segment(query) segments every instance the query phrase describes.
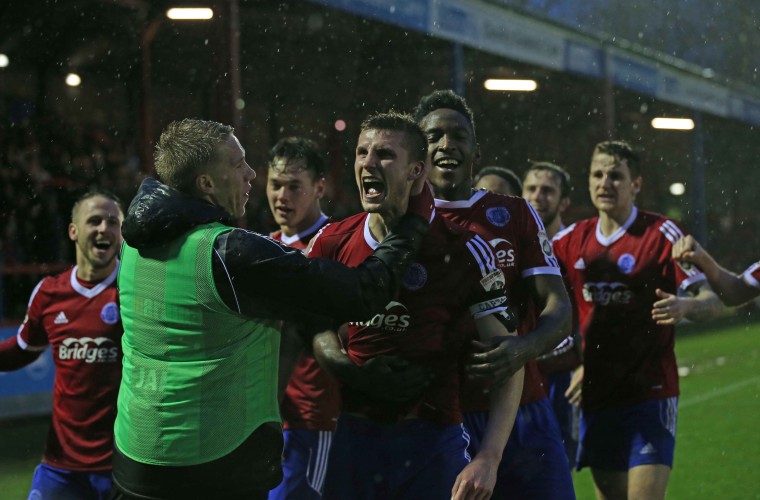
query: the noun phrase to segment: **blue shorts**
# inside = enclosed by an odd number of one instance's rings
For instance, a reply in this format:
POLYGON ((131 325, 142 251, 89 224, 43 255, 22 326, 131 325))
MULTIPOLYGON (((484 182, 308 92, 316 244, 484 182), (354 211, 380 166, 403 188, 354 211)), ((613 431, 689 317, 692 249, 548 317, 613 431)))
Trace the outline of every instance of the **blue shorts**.
POLYGON ((333 437, 333 432, 305 429, 289 429, 284 431, 284 445, 282 469, 283 475, 282 483, 269 492, 268 500, 302 499, 307 500, 317 500, 321 499, 327 465, 327 461, 333 437))
POLYGON ((457 476, 468 463, 466 453, 467 441, 462 424, 443 426, 419 419, 406 420, 393 425, 386 425, 347 415, 340 415, 329 459, 323 497, 332 500, 354 500, 443 498, 448 499, 457 476))
POLYGON ((580 417, 580 412, 578 408, 570 404, 565 394, 569 386, 572 376, 571 372, 556 372, 547 376, 548 384, 549 399, 559 425, 560 433, 564 446, 566 455, 571 469, 575 468, 578 448, 580 417))
POLYGON ((109 498, 111 487, 111 471, 86 472, 65 470, 45 464, 41 464, 35 469, 28 500, 91 500, 104 500, 109 498))
POLYGON ((589 467, 605 470, 626 471, 633 467, 641 465, 660 464, 672 467, 674 454, 678 397, 665 398, 667 399, 650 400, 632 405, 582 412, 581 425, 581 441, 578 458, 578 469, 589 467))
MULTIPOLYGON (((503 454, 496 485, 492 499, 575 500, 575 495, 572 479, 556 419, 548 399, 547 397, 534 403, 520 406, 513 429, 503 454)), ((488 412, 465 413, 465 426, 470 434, 471 440, 468 450, 473 457, 478 452, 488 419, 488 412)))

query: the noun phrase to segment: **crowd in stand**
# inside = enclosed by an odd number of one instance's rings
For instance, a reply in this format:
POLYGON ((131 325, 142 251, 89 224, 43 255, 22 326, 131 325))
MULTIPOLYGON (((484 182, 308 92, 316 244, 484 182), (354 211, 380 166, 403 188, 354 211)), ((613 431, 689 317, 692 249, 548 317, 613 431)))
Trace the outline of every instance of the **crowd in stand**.
POLYGON ((10 320, 23 318, 26 296, 42 275, 35 264, 53 264, 53 269, 73 263, 74 248, 66 235, 71 208, 75 199, 85 192, 95 189, 105 189, 112 192, 128 204, 141 180, 140 166, 133 140, 116 132, 97 128, 83 128, 68 127, 59 121, 48 121, 0 126, 0 247, 1 287, 4 304, 0 304, 0 320, 10 320))

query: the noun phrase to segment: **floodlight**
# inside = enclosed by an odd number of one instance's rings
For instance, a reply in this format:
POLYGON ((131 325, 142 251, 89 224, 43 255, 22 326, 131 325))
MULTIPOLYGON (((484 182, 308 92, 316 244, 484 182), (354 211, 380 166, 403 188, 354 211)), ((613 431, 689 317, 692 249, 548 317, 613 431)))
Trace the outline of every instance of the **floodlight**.
POLYGON ((684 184, 680 182, 676 182, 676 183, 671 184, 669 188, 670 193, 675 196, 680 196, 684 194, 686 190, 685 186, 684 184))
POLYGON ((7 55, 2 53, 0 53, 0 68, 3 68, 8 66, 9 64, 9 59, 7 55))
POLYGON ((81 79, 79 75, 75 73, 68 73, 65 79, 66 84, 72 87, 76 87, 80 85, 81 83, 81 79))
POLYGON ((533 80, 511 79, 488 79, 484 82, 484 86, 487 90, 496 91, 521 91, 526 92, 535 91, 537 88, 537 82, 533 80))
POLYGON ((694 123, 692 119, 688 118, 675 118, 657 117, 652 119, 651 124, 654 129, 675 130, 690 130, 694 129, 694 123))
POLYGON ((201 8, 183 8, 177 7, 175 8, 171 8, 166 12, 167 18, 174 20, 208 20, 213 18, 213 9, 205 7, 201 8))

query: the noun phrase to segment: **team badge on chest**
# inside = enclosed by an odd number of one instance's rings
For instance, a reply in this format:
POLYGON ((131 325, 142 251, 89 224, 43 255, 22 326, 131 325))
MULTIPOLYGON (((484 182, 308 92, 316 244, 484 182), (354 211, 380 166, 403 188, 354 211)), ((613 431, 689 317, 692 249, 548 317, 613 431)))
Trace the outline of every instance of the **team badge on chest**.
POLYGON ((424 266, 418 263, 412 263, 405 272, 402 278, 402 283, 405 288, 409 290, 417 290, 423 287, 427 280, 428 273, 424 266))
POLYGON ((502 227, 506 226, 509 221, 511 217, 509 211, 504 207, 492 207, 486 210, 486 217, 491 224, 498 227, 502 227))
POLYGON ((617 261, 617 266, 620 271, 625 274, 630 274, 633 270, 635 266, 636 262, 634 256, 628 253, 627 253, 620 256, 617 261))
POLYGON ((116 324, 120 320, 120 315, 118 305, 114 302, 108 302, 101 310, 100 316, 103 322, 110 325, 116 324))

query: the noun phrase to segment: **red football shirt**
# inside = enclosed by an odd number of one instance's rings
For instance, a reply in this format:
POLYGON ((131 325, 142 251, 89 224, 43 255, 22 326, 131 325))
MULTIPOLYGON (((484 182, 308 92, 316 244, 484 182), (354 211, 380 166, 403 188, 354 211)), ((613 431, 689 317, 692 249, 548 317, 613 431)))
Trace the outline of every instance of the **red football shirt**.
POLYGON ((674 326, 657 325, 651 317, 652 304, 658 299, 654 291, 658 288, 674 294, 679 286, 684 289, 706 278, 695 266, 686 272, 671 259, 672 244, 685 234, 676 223, 660 215, 639 210, 634 207, 632 214, 622 227, 608 238, 601 234, 598 217, 581 221, 557 234, 554 240, 554 250, 566 274, 575 299, 583 342, 585 371, 582 402, 585 409, 596 409, 679 395, 677 368, 674 351, 674 326))
POLYGON ((123 330, 115 281, 118 268, 101 283, 89 283, 77 280, 75 267, 65 273, 43 279, 32 292, 26 317, 17 334, 18 345, 24 350, 39 351, 51 346, 56 371, 54 380, 52 424, 48 436, 43 461, 55 467, 77 471, 110 470, 113 445, 113 429, 116 410, 116 401, 121 375, 121 339, 123 330))
MULTIPOLYGON (((441 217, 434 217, 416 261, 405 272, 400 290, 383 312, 363 322, 349 324, 346 350, 352 361, 359 365, 377 355, 395 355, 431 369, 436 376, 419 400, 406 404, 391 404, 373 400, 347 387, 343 390, 343 411, 363 414, 377 421, 394 422, 409 416, 416 416, 443 425, 462 423, 459 401, 459 371, 462 349, 468 334, 462 327, 463 320, 472 316, 467 307, 477 302, 484 289, 486 276, 493 276, 495 256, 490 247, 482 238, 441 217)), ((355 267, 369 256, 377 245, 368 228, 369 214, 363 213, 325 227, 315 238, 310 256, 331 258, 355 267)), ((503 305, 477 314, 488 314, 504 310, 503 305)))
MULTIPOLYGON (((295 367, 281 404, 281 415, 285 429, 308 429, 334 431, 340 408, 340 386, 338 381, 331 375, 321 368, 309 349, 301 355, 295 367)), ((274 232, 269 236, 299 250, 305 250, 313 236, 328 222, 327 216, 323 215, 315 224, 307 230, 292 237, 283 236, 281 231, 274 232)))
MULTIPOLYGON (((527 334, 535 328, 539 312, 532 300, 524 278, 544 274, 560 276, 560 268, 552 254, 551 245, 539 216, 525 200, 519 197, 499 195, 483 190, 472 193, 471 199, 453 201, 435 200, 436 212, 479 235, 490 243, 496 253, 498 266, 505 275, 510 306, 519 319, 518 334, 527 334)), ((525 365, 524 385, 521 404, 532 403, 547 396, 536 362, 532 360, 525 365)), ((483 384, 465 380, 462 391, 462 407, 465 412, 485 411, 489 410, 489 400, 483 384)), ((471 323, 470 330, 475 329, 471 323)))

